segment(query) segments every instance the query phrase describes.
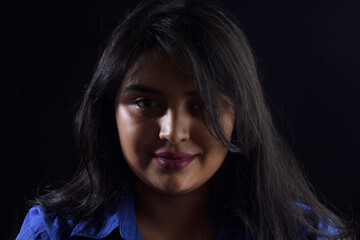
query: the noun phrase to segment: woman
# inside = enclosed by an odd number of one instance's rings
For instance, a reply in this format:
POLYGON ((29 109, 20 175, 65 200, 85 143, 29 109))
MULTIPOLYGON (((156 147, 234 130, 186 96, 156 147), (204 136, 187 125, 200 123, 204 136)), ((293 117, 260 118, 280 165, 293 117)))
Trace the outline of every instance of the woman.
POLYGON ((350 237, 351 232, 344 223, 318 202, 298 168, 295 159, 273 126, 270 115, 264 100, 251 50, 244 34, 239 28, 231 14, 214 3, 194 1, 180 1, 151 0, 138 5, 115 29, 103 53, 76 117, 76 134, 83 163, 80 171, 69 185, 40 197, 25 219, 17 239, 158 239, 317 239, 350 237))

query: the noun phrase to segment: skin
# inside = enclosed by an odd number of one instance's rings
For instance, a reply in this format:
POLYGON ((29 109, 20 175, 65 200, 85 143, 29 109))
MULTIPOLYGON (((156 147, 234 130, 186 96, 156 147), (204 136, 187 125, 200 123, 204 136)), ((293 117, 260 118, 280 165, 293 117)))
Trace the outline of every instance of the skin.
MULTIPOLYGON (((224 160, 228 150, 210 134, 206 127, 202 117, 194 80, 188 77, 173 63, 168 55, 152 51, 145 57, 140 57, 126 77, 118 93, 116 104, 116 120, 123 154, 128 164, 138 178, 136 185, 135 202, 135 208, 138 227, 144 239, 191 239, 199 232, 208 232, 208 239, 215 238, 216 232, 207 218, 208 188, 208 181, 220 167, 224 160), (184 152, 196 155, 195 159, 186 167, 180 170, 171 170, 162 168, 154 159, 154 152, 184 152)), ((225 134, 230 139, 234 124, 232 114, 224 110, 221 117, 225 128, 225 134)))

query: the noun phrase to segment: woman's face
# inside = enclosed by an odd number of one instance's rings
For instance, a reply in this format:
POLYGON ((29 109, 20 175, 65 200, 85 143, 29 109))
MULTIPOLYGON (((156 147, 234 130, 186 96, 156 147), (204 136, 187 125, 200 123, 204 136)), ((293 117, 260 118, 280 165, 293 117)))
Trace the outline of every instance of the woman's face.
MULTIPOLYGON (((152 188, 163 193, 177 194, 190 192, 198 188, 208 181, 220 167, 224 160, 228 150, 210 134, 203 120, 194 80, 187 77, 171 60, 166 54, 154 57, 152 52, 145 62, 143 57, 138 60, 125 78, 121 88, 118 93, 116 104, 116 120, 123 154, 128 164, 138 178, 152 188)), ((225 135, 230 139, 234 124, 231 111, 224 109, 221 118, 225 128, 225 135)))

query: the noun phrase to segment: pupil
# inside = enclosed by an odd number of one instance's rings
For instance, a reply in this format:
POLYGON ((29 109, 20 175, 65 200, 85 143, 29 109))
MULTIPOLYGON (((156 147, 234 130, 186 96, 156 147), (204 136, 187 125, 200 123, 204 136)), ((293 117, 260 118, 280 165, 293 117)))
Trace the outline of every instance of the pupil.
POLYGON ((148 107, 150 107, 152 104, 153 103, 152 100, 148 99, 144 99, 143 102, 144 105, 148 107))

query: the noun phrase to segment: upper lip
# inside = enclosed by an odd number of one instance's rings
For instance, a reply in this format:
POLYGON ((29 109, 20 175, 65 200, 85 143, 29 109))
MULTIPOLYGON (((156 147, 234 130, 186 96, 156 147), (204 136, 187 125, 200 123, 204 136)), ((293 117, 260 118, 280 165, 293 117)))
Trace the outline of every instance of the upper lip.
POLYGON ((192 154, 183 152, 175 152, 177 153, 169 152, 156 152, 154 155, 157 157, 172 159, 181 159, 190 158, 196 156, 196 154, 192 154))

